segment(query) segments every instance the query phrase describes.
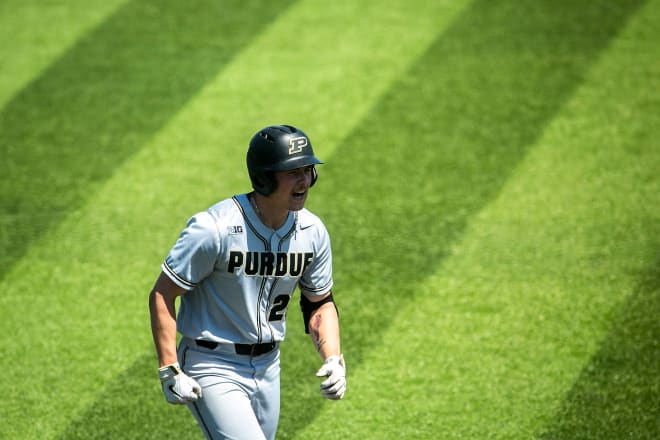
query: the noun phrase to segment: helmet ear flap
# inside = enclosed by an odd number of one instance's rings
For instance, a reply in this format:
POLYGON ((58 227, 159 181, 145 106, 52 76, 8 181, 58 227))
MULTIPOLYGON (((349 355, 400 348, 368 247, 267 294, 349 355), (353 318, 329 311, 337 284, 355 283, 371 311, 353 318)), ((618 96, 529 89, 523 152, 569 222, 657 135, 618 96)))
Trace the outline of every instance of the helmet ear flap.
POLYGON ((318 178, 318 174, 317 170, 315 166, 312 166, 312 178, 311 182, 310 187, 314 185, 316 182, 318 178))
POLYGON ((270 195, 275 189, 277 185, 277 183, 273 173, 268 171, 263 172, 250 172, 250 177, 254 190, 263 195, 266 196, 270 195))

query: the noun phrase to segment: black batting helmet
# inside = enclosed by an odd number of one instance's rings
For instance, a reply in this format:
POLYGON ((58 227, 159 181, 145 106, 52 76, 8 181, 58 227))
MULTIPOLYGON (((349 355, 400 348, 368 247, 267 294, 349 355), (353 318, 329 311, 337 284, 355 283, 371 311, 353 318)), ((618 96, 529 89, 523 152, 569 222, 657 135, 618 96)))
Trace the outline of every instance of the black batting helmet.
MULTIPOLYGON (((250 141, 247 156, 247 166, 251 182, 255 191, 267 196, 276 189, 277 183, 274 173, 323 163, 314 154, 310 140, 303 131, 292 126, 286 125, 276 125, 264 128, 257 132, 250 141)), ((313 168, 312 185, 317 181, 316 169, 313 168)))

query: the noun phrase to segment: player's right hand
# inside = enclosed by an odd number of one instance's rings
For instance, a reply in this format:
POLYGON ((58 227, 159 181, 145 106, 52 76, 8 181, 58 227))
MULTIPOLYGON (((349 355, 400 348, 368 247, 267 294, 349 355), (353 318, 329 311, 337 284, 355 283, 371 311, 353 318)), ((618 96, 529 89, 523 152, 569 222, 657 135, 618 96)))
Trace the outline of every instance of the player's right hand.
POLYGON ((202 397, 201 386, 195 380, 188 376, 182 371, 178 362, 159 368, 158 369, 163 392, 168 402, 172 404, 187 404, 193 402, 202 397))

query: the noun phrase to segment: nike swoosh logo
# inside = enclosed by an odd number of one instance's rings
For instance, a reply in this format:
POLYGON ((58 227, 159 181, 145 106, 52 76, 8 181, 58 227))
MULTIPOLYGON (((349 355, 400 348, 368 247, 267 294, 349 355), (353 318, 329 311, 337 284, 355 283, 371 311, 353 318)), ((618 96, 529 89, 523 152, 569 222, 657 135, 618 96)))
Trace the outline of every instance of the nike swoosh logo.
POLYGON ((176 396, 180 398, 182 397, 181 395, 177 393, 174 389, 174 386, 173 385, 169 385, 168 389, 176 396))

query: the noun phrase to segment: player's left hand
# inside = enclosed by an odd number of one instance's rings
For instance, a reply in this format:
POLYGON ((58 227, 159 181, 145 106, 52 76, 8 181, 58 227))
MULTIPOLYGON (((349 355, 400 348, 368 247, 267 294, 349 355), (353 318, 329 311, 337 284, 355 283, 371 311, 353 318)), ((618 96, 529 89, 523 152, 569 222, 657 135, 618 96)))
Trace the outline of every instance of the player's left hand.
POLYGON ((325 397, 332 400, 338 400, 343 398, 346 388, 346 369, 343 356, 334 355, 327 358, 322 366, 315 375, 318 377, 326 377, 327 379, 322 382, 320 386, 321 394, 325 397))

